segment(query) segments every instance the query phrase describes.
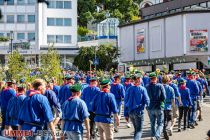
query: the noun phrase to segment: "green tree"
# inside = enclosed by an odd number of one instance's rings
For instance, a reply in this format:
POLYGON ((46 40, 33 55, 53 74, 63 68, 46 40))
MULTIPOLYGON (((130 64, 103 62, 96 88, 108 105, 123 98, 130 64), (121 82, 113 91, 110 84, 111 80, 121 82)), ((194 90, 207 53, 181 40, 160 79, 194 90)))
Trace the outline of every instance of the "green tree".
POLYGON ((24 77, 25 73, 24 75, 26 64, 27 63, 25 63, 22 55, 20 55, 18 51, 13 51, 13 53, 9 55, 8 62, 8 75, 7 79, 9 80, 14 79, 18 81, 19 79, 20 81, 20 78, 24 77))
MULTIPOLYGON (((109 70, 113 67, 116 68, 117 66, 117 58, 118 56, 117 49, 116 47, 112 47, 112 45, 102 45, 98 47, 97 48, 96 54, 99 61, 99 65, 97 65, 97 70, 109 70)), ((90 69, 90 62, 89 60, 93 61, 95 56, 95 48, 94 46, 92 47, 81 47, 79 51, 79 54, 75 57, 74 62, 73 64, 79 68, 80 70, 84 70, 86 71, 90 69)))
POLYGON ((61 72, 60 63, 60 57, 56 50, 52 47, 54 46, 50 46, 48 50, 47 54, 42 54, 41 57, 41 67, 40 72, 41 70, 41 76, 45 78, 45 80, 49 80, 50 78, 54 77, 58 79, 59 79, 59 76, 61 72))
POLYGON ((89 32, 89 30, 87 28, 83 27, 79 27, 78 30, 78 35, 83 36, 87 35, 89 32))

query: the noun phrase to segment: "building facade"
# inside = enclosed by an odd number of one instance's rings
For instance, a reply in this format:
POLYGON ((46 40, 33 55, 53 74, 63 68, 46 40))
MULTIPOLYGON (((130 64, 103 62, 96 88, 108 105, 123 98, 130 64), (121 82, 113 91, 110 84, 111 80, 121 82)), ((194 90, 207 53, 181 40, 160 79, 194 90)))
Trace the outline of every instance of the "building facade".
POLYGON ((46 53, 49 47, 53 45, 58 52, 61 56, 62 61, 65 66, 70 64, 73 60, 73 58, 76 54, 78 50, 77 43, 77 0, 48 0, 49 4, 43 3, 39 3, 35 0, 9 0, 5 2, 4 0, 0 0, 0 8, 2 12, 3 17, 0 22, 0 36, 9 37, 10 41, 0 43, 0 53, 2 61, 7 60, 7 56, 13 50, 17 50, 24 55, 26 61, 33 65, 38 64, 39 57, 41 53, 46 53))
POLYGON ((208 0, 198 0, 197 1, 192 0, 192 5, 189 3, 181 3, 184 1, 178 0, 174 0, 168 2, 150 6, 145 8, 141 8, 141 12, 143 19, 138 21, 120 26, 120 36, 119 43, 121 50, 121 61, 142 70, 149 71, 155 70, 157 68, 163 69, 166 68, 172 70, 180 70, 194 68, 200 68, 198 69, 206 68, 206 69, 210 68, 209 62, 210 51, 208 42, 208 38, 210 34, 210 25, 206 23, 210 22, 210 9, 209 11, 210 3, 208 0), (154 6, 157 11, 158 12, 154 13, 154 6), (165 3, 168 7, 166 9, 165 3))

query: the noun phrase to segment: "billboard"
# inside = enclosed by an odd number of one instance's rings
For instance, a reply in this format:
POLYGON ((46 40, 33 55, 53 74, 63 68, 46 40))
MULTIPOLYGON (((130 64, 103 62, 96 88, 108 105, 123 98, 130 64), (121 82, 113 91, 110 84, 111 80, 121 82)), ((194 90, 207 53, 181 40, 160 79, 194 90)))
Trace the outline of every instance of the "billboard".
POLYGON ((145 30, 143 29, 139 29, 138 31, 137 29, 136 40, 136 50, 137 48, 136 52, 137 54, 142 53, 146 52, 145 51, 145 30))
POLYGON ((207 29, 205 30, 190 30, 190 51, 195 51, 204 52, 208 51, 208 31, 207 29))

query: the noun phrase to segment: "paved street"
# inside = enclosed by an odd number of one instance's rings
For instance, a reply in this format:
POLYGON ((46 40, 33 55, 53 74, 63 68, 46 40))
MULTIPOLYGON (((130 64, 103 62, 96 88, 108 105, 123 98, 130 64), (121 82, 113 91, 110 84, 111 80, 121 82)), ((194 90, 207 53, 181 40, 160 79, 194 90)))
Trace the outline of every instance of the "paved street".
MULTIPOLYGON (((177 132, 177 126, 175 126, 173 136, 170 137, 170 140, 180 140, 178 139, 185 140, 203 140, 208 137, 206 135, 207 132, 210 128, 210 97, 208 97, 204 99, 203 110, 203 117, 204 121, 199 122, 199 125, 194 129, 187 130, 180 133, 177 132)), ((115 133, 115 139, 118 140, 132 140, 133 136, 132 134, 133 130, 133 128, 126 128, 126 124, 124 119, 123 117, 120 127, 119 133, 115 133)), ((150 124, 149 119, 147 113, 147 111, 145 111, 145 121, 143 133, 143 140, 150 140, 150 124)))

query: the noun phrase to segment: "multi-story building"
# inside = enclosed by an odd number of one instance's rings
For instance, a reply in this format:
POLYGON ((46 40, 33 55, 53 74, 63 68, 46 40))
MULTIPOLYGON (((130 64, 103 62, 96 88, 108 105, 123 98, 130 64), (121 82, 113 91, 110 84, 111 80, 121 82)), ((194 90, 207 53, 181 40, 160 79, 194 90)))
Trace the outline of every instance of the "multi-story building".
POLYGON ((76 54, 78 49, 77 44, 77 0, 48 0, 49 4, 43 3, 37 3, 37 0, 9 0, 5 2, 4 0, 0 0, 0 8, 2 12, 3 17, 0 21, 0 36, 4 36, 9 37, 10 41, 0 43, 0 55, 1 61, 5 62, 9 53, 13 50, 17 49, 20 53, 24 55, 26 61, 33 65, 38 64, 39 57, 41 53, 46 53, 49 47, 53 45, 60 55, 64 65, 69 64, 73 61, 73 58, 76 54))

